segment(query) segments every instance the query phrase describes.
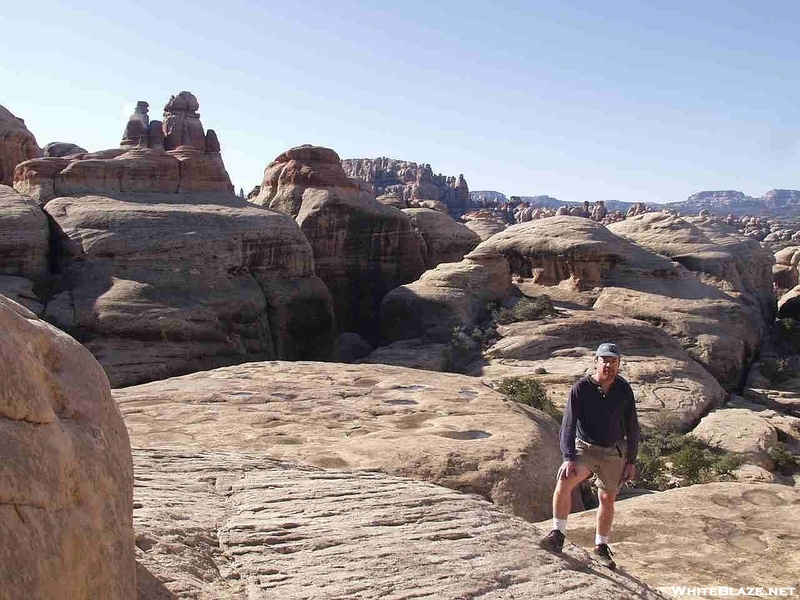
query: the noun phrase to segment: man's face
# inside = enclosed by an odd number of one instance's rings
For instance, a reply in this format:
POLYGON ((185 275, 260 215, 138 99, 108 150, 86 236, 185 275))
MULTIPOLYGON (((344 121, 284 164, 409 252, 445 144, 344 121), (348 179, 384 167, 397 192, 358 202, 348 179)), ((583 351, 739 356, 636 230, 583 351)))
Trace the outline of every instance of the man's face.
POLYGON ((619 371, 620 365, 620 359, 613 357, 596 357, 596 378, 599 383, 607 383, 613 381, 619 371))

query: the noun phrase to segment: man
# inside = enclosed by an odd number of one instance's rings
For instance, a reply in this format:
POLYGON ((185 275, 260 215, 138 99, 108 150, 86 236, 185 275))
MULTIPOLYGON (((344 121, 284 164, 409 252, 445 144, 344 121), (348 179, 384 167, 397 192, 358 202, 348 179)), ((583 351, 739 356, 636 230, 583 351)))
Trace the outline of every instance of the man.
POLYGON ((605 566, 612 569, 616 567, 608 543, 614 512, 614 503, 622 482, 635 479, 635 464, 639 439, 639 427, 632 390, 628 382, 618 375, 622 355, 615 343, 603 343, 596 349, 593 373, 577 381, 571 390, 560 430, 560 445, 564 461, 558 471, 556 487, 553 498, 553 530, 540 541, 542 548, 561 553, 564 543, 567 520, 571 507, 571 493, 576 486, 594 471, 598 488, 599 506, 597 514, 594 556, 605 566))

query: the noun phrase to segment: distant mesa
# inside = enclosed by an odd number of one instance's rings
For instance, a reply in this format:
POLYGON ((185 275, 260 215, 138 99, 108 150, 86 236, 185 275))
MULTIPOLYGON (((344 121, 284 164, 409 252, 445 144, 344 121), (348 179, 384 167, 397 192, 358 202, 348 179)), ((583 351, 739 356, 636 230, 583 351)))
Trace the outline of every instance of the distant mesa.
POLYGON ((340 162, 347 176, 365 183, 376 196, 392 195, 404 199, 408 208, 415 202, 426 200, 440 201, 445 204, 452 216, 459 216, 473 207, 468 185, 462 173, 457 177, 434 174, 430 164, 422 164, 383 157, 373 159, 365 158, 345 159, 340 162))

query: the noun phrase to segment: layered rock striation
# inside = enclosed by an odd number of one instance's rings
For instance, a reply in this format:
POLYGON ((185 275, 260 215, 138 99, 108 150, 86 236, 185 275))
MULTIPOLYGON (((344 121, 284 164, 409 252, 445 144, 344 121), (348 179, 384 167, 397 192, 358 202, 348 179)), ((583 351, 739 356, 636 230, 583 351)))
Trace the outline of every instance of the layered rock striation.
POLYGON ((182 92, 177 96, 173 96, 165 107, 163 122, 148 120, 148 102, 140 101, 126 126, 120 148, 65 157, 51 156, 25 162, 17 166, 14 177, 14 188, 43 204, 56 197, 95 194, 120 198, 142 193, 185 194, 203 193, 210 198, 225 199, 233 195, 233 187, 224 165, 217 136, 213 130, 204 131, 196 110, 200 105, 190 92, 182 92))
POLYGON ((338 326, 341 331, 354 331, 373 342, 377 339, 378 317, 381 300, 391 289, 416 279, 425 271, 425 262, 416 233, 409 217, 399 209, 379 203, 370 193, 362 190, 346 176, 335 151, 325 148, 307 145, 291 149, 278 156, 265 170, 260 192, 253 202, 294 218, 313 249, 316 273, 326 284, 332 295, 338 326))
MULTIPOLYGON (((164 124, 148 120, 146 103, 141 101, 126 126, 121 148, 86 154, 30 160, 18 166, 15 187, 45 204, 44 211, 15 198, 17 207, 51 223, 49 265, 42 266, 49 253, 39 250, 37 268, 51 271, 44 291, 34 298, 47 319, 82 341, 102 363, 113 386, 127 385, 254 359, 331 359, 334 355, 334 321, 330 293, 314 272, 312 249, 292 218, 255 206, 233 195, 214 132, 201 128, 196 97, 184 91, 166 103, 164 124)), ((13 279, 20 300, 31 294, 37 277, 32 266, 26 270, 0 263, 2 275, 28 278, 32 284, 13 279)), ((20 239, 19 224, 8 217, 0 218, 0 227, 7 221, 8 239, 20 239)))

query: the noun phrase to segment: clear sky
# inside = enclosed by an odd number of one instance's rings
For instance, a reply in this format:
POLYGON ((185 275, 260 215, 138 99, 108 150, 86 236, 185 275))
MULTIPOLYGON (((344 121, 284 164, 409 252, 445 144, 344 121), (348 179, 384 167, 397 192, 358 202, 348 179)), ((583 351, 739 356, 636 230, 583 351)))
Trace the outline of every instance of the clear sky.
POLYGON ((435 172, 465 176, 472 190, 494 189, 509 195, 547 194, 568 201, 607 199, 653 202, 679 201, 700 190, 737 189, 758 197, 771 188, 800 189, 800 150, 797 105, 800 94, 800 3, 783 1, 557 2, 481 3, 416 1, 371 3, 309 2, 198 1, 193 3, 137 3, 40 1, 4 4, 0 54, 0 103, 25 121, 41 146, 51 141, 72 141, 92 151, 118 146, 128 116, 139 99, 150 102, 150 119, 158 119, 169 96, 188 89, 199 98, 202 123, 218 133, 226 166, 237 189, 259 184, 264 167, 286 148, 306 143, 332 147, 343 158, 383 156, 431 164, 435 172))

